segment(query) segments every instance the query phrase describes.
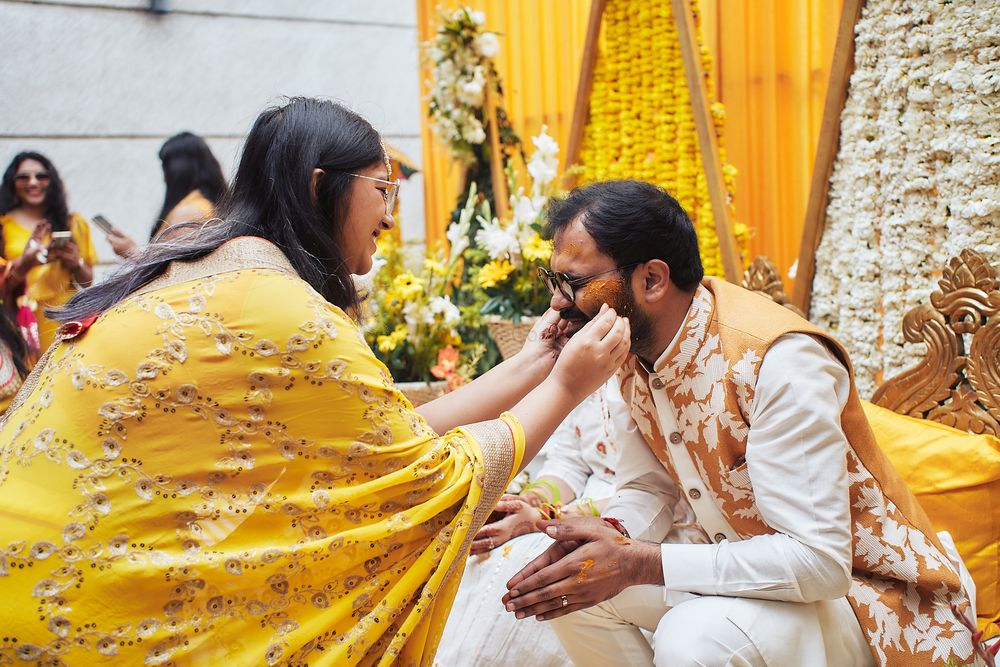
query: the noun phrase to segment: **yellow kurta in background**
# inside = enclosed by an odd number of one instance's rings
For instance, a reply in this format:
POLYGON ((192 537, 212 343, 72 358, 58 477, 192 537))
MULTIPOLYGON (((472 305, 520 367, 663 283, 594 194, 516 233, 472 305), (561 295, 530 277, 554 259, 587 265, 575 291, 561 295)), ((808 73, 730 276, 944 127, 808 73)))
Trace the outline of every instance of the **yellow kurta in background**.
MULTIPOLYGON (((67 302, 77 290, 72 278, 71 272, 53 257, 50 262, 34 267, 28 271, 26 279, 26 295, 35 305, 33 309, 38 322, 41 347, 43 351, 53 342, 55 331, 60 324, 45 317, 44 312, 45 308, 61 305, 67 302)), ((21 257, 32 232, 18 224, 11 215, 0 216, 4 242, 3 255, 8 261, 21 257)), ((79 213, 71 213, 68 225, 74 241, 79 248, 80 257, 92 267, 98 262, 97 252, 92 240, 88 223, 79 213)), ((43 240, 47 243, 52 239, 50 235, 43 240)))
POLYGON ((275 246, 258 239, 237 239, 202 261, 175 265, 168 275, 102 315, 87 332, 54 348, 30 394, 18 398, 0 429, 0 588, 0 661, 60 659, 67 663, 243 665, 291 662, 314 665, 429 663, 445 622, 471 541, 519 464, 524 442, 518 422, 511 416, 437 435, 394 387, 388 372, 368 348, 355 322, 297 277, 275 246))
POLYGON ((201 191, 196 189, 187 194, 167 215, 159 229, 160 231, 176 224, 210 218, 215 216, 216 212, 215 206, 201 191))

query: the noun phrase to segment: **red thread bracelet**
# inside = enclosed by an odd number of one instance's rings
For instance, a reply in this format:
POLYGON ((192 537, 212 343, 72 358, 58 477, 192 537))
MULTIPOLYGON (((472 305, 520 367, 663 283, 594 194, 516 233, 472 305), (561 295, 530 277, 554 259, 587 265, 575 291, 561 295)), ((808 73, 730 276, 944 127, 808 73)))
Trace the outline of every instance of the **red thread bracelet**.
POLYGON ((627 538, 631 538, 627 530, 623 524, 619 519, 611 517, 601 517, 601 519, 613 528, 623 536, 627 538))

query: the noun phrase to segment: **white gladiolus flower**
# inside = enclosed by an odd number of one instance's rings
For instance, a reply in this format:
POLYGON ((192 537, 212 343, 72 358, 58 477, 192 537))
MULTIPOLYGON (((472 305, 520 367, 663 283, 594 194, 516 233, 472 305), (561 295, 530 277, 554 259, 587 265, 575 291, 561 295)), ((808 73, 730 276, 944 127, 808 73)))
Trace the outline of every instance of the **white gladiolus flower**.
POLYGON ((514 203, 513 210, 513 221, 516 226, 520 228, 528 226, 535 222, 541 213, 541 206, 536 206, 535 202, 530 198, 521 194, 514 203))
POLYGON ((539 135, 532 137, 532 141, 536 148, 527 164, 527 168, 533 180, 532 192, 534 197, 539 197, 549 183, 553 181, 557 175, 559 146, 557 142, 547 133, 547 126, 543 125, 539 135))
POLYGON ((402 312, 410 335, 414 335, 421 324, 434 325, 434 314, 431 310, 423 308, 419 302, 415 301, 410 301, 403 307, 402 312))
POLYGON ((487 252, 491 259, 520 256, 520 247, 516 235, 516 231, 513 225, 506 227, 502 226, 499 220, 495 217, 490 223, 480 218, 483 227, 476 232, 475 239, 476 244, 487 252))
POLYGON ((559 145, 547 132, 547 125, 543 125, 540 131, 539 135, 532 137, 532 142, 535 146, 537 152, 543 156, 548 157, 554 157, 558 156, 559 150, 559 145))
POLYGON ((441 315, 444 323, 449 326, 453 326, 459 323, 461 319, 461 313, 457 306, 452 303, 449 296, 443 296, 432 298, 429 304, 431 315, 441 315))
POLYGON ((527 168, 533 180, 535 187, 539 189, 552 182, 556 178, 558 164, 557 160, 549 158, 540 158, 537 153, 528 161, 527 168))

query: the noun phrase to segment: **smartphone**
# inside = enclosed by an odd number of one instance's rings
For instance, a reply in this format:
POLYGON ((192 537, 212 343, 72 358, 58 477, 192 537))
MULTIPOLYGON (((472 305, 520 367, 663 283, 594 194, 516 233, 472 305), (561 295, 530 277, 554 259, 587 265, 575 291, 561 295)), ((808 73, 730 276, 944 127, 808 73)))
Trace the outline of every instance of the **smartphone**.
POLYGON ((72 241, 72 232, 68 231, 55 231, 51 233, 51 240, 49 245, 55 247, 67 244, 72 241))
POLYGON ((96 225, 106 234, 116 234, 116 229, 102 214, 97 214, 92 217, 92 222, 96 225))

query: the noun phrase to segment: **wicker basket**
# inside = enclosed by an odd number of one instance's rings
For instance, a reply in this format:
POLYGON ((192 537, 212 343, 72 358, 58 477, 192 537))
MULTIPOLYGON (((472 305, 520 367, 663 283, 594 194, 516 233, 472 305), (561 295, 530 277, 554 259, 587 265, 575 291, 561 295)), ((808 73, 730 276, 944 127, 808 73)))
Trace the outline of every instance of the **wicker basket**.
POLYGON ((433 400, 443 395, 447 390, 447 381, 441 380, 428 383, 419 381, 411 382, 400 382, 396 383, 396 387, 415 407, 433 400))
POLYGON ((518 325, 510 320, 503 319, 497 316, 486 316, 485 321, 490 333, 497 345, 504 359, 511 358, 521 350, 528 335, 538 318, 534 317, 523 317, 518 325))

